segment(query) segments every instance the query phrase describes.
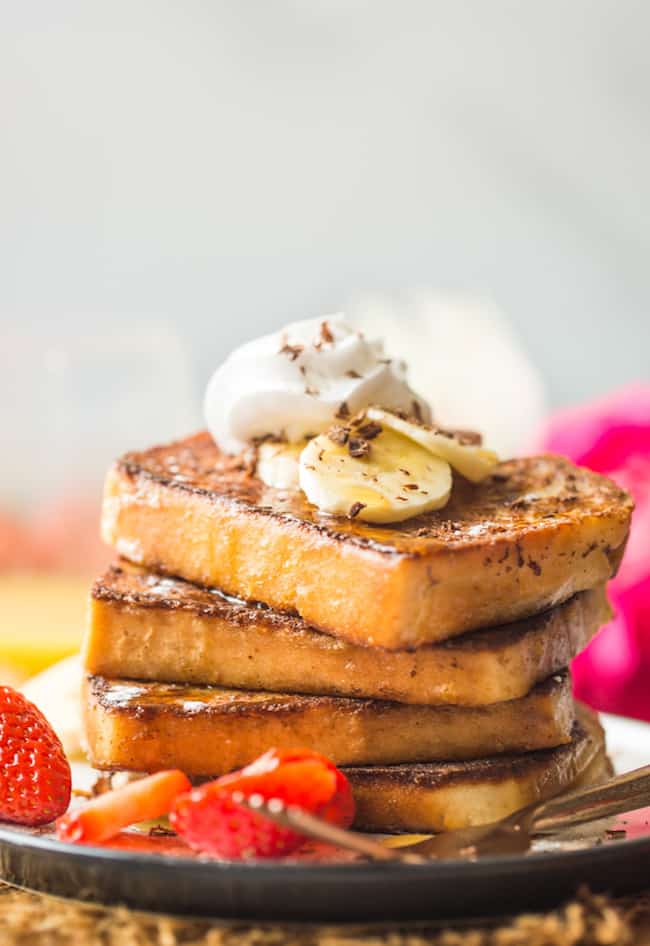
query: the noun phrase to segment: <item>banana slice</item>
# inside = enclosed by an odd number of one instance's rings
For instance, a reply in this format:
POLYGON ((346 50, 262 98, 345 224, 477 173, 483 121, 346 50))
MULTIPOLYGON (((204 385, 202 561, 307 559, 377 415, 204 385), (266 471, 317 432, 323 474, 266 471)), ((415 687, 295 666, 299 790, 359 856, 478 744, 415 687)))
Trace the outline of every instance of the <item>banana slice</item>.
POLYGON ((392 430, 406 438, 420 445, 434 455, 446 461, 459 473, 473 483, 477 483, 489 476, 498 462, 497 454, 476 444, 467 444, 455 437, 408 421, 390 412, 377 408, 369 408, 366 412, 367 419, 392 430))
POLYGON ((310 441, 300 455, 299 483, 309 501, 325 513, 359 519, 371 523, 396 523, 442 507, 448 502, 452 485, 451 465, 411 439, 387 425, 369 441, 344 428, 334 428, 310 441))
POLYGON ((452 485, 451 467, 475 484, 491 473, 498 461, 497 455, 481 446, 412 422, 379 408, 369 408, 360 420, 352 420, 348 426, 335 426, 307 443, 263 443, 258 447, 257 475, 269 486, 279 489, 302 489, 309 500, 323 512, 360 519, 372 523, 395 523, 443 507, 448 501, 452 485))
POLYGON ((266 442, 259 445, 257 454, 256 475, 268 486, 279 489, 299 489, 299 457, 305 446, 304 441, 299 443, 266 442))

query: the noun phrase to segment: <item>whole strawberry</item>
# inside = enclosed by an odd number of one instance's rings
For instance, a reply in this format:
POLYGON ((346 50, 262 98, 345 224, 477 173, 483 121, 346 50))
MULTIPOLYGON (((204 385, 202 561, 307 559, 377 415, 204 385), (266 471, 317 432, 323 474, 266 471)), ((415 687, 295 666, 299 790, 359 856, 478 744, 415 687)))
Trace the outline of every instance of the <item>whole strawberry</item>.
POLYGON ((0 686, 0 820, 31 826, 46 824, 57 818, 68 808, 71 791, 71 771, 59 739, 41 712, 21 694, 7 686, 0 686))

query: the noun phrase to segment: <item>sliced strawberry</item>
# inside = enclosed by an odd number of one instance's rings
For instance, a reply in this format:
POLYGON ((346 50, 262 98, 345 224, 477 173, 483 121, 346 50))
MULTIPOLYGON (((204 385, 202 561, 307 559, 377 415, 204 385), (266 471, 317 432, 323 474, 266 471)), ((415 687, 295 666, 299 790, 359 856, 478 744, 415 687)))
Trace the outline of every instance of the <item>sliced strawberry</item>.
POLYGON ((299 847, 306 840, 302 835, 274 823, 260 814, 238 805, 236 801, 238 792, 246 798, 257 794, 266 800, 279 799, 287 805, 295 805, 332 823, 347 827, 354 818, 354 804, 349 783, 343 774, 325 757, 308 750, 285 751, 272 749, 244 769, 203 785, 178 798, 170 814, 170 820, 176 831, 194 848, 230 859, 280 857, 299 847))
POLYGON ((71 771, 59 738, 41 712, 20 693, 8 686, 0 686, 0 820, 31 826, 46 824, 61 815, 68 808, 71 792, 71 771))
POLYGON ((190 789, 191 784, 186 776, 178 770, 168 770, 129 783, 124 787, 102 794, 78 810, 70 812, 57 821, 57 835, 62 840, 78 843, 100 843, 119 833, 122 829, 140 821, 153 820, 167 814, 176 798, 190 789))

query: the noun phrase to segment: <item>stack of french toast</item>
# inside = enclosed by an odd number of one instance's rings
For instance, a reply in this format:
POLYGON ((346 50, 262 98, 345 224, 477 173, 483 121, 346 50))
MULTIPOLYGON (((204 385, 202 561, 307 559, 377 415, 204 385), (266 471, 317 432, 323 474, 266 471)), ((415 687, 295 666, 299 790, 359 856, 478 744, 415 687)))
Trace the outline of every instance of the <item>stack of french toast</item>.
POLYGON ((94 585, 85 648, 84 728, 91 761, 97 769, 148 772, 174 767, 196 778, 218 776, 250 762, 270 747, 315 749, 345 769, 355 793, 358 828, 376 831, 432 832, 492 821, 576 784, 599 780, 609 771, 603 733, 595 715, 574 702, 568 666, 610 616, 605 587, 623 555, 632 509, 628 495, 608 480, 559 458, 546 456, 500 462, 478 483, 456 474, 446 505, 392 524, 363 521, 353 507, 347 517, 322 513, 301 490, 268 486, 248 456, 223 452, 207 431, 172 444, 126 455, 114 464, 106 480, 102 532, 119 559, 94 585))

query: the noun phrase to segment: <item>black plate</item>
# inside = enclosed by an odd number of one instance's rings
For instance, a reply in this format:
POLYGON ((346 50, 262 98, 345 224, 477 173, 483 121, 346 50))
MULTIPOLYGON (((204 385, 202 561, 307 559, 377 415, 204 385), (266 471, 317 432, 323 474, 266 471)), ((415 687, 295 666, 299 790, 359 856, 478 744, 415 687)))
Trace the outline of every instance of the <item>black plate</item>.
MULTIPOLYGON (((518 856, 410 865, 397 863, 287 862, 232 863, 101 847, 74 846, 57 841, 50 831, 0 826, 0 877, 13 884, 56 895, 109 904, 123 904, 136 909, 256 921, 341 922, 430 921, 496 915, 552 906, 574 894, 583 883, 596 892, 631 893, 648 887, 647 870, 650 859, 650 809, 624 817, 616 827, 624 827, 629 839, 603 840, 602 825, 588 826, 564 837, 553 850, 518 856)), ((608 747, 617 771, 628 771, 649 761, 650 727, 645 723, 609 716, 604 717, 608 747)), ((92 775, 86 766, 74 767, 76 780, 92 775)))
POLYGON ((647 868, 650 861, 650 837, 608 841, 594 847, 488 859, 473 862, 451 861, 412 866, 393 862, 340 864, 280 863, 225 863, 63 844, 50 837, 4 827, 0 829, 0 876, 11 883, 53 894, 147 910, 261 921, 421 921, 455 917, 484 916, 550 906, 573 894, 582 883, 594 890, 625 894, 647 887, 647 868))

